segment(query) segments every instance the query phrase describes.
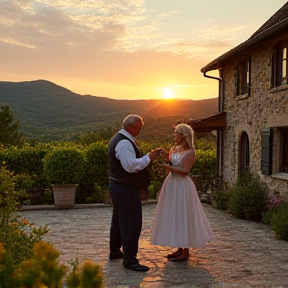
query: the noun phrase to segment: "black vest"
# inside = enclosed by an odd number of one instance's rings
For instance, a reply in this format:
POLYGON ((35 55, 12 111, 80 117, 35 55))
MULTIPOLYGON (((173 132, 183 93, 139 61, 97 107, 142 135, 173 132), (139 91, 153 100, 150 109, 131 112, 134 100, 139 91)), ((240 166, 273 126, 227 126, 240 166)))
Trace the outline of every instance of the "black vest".
POLYGON ((131 143, 134 149, 137 158, 141 158, 142 156, 139 150, 133 141, 128 138, 122 134, 116 133, 109 142, 108 147, 108 158, 109 180, 114 181, 121 184, 134 187, 138 187, 146 190, 150 184, 150 177, 149 172, 147 167, 140 171, 136 173, 130 173, 125 170, 122 166, 120 160, 116 158, 115 153, 115 148, 119 141, 126 139, 131 143))

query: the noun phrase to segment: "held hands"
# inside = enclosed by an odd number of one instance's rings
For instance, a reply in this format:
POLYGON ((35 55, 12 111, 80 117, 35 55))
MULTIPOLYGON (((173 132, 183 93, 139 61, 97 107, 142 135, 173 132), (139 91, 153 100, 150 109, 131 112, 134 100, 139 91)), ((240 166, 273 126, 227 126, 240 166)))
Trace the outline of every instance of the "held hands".
POLYGON ((169 160, 169 152, 162 149, 161 149, 160 153, 161 157, 167 160, 169 160))
POLYGON ((163 149, 161 148, 157 148, 152 150, 150 150, 152 151, 148 153, 149 159, 150 157, 150 162, 152 162, 157 158, 158 158, 162 150, 163 152, 163 149))
POLYGON ((158 165, 162 167, 168 171, 171 171, 172 165, 171 163, 163 162, 163 158, 165 162, 166 161, 169 160, 169 152, 166 151, 161 148, 157 148, 148 153, 148 155, 150 159, 150 163, 152 162, 160 156, 161 156, 162 160, 161 158, 159 162, 157 162, 157 166, 158 165))
POLYGON ((171 166, 172 168, 172 164, 173 163, 169 162, 169 158, 170 154, 169 152, 162 149, 160 152, 161 159, 159 160, 157 164, 162 167, 169 171, 170 171, 171 166))

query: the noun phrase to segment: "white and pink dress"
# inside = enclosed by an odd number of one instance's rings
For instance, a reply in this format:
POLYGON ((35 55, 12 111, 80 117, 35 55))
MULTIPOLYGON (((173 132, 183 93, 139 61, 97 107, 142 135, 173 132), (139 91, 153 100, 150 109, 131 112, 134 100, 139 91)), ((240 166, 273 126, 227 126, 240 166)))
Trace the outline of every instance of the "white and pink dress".
MULTIPOLYGON (((160 193, 154 219, 152 225, 150 240, 152 244, 162 246, 193 248, 198 248, 203 247, 214 238, 213 232, 211 228, 208 220, 205 214, 196 189, 195 185, 189 176, 184 177, 170 172, 164 181, 160 191, 160 193)), ((181 161, 182 157, 185 157, 185 152, 178 152, 176 149, 171 155, 170 161, 176 169, 182 169, 181 161)))

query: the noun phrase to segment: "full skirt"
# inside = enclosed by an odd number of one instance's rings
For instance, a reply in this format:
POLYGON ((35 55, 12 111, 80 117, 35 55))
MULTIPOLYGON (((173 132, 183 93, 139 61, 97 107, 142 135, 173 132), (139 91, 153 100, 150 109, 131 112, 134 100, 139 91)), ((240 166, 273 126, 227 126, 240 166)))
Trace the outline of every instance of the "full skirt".
POLYGON ((205 214, 196 189, 195 185, 189 176, 183 177, 170 173, 165 179, 161 188, 153 222, 150 239, 151 243, 155 245, 175 247, 194 248, 205 247, 208 242, 212 240, 214 236, 208 220, 205 214))

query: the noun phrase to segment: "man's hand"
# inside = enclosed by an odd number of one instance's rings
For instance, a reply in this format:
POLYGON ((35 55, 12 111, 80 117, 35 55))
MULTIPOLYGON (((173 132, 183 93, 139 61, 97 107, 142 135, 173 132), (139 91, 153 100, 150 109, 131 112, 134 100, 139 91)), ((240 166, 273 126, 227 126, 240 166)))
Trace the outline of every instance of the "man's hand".
POLYGON ((152 162, 157 158, 158 158, 160 154, 163 149, 161 148, 157 148, 152 150, 148 153, 149 159, 150 157, 150 162, 152 162))
POLYGON ((169 160, 169 155, 170 153, 169 152, 162 149, 160 152, 160 157, 161 155, 164 159, 169 160))

